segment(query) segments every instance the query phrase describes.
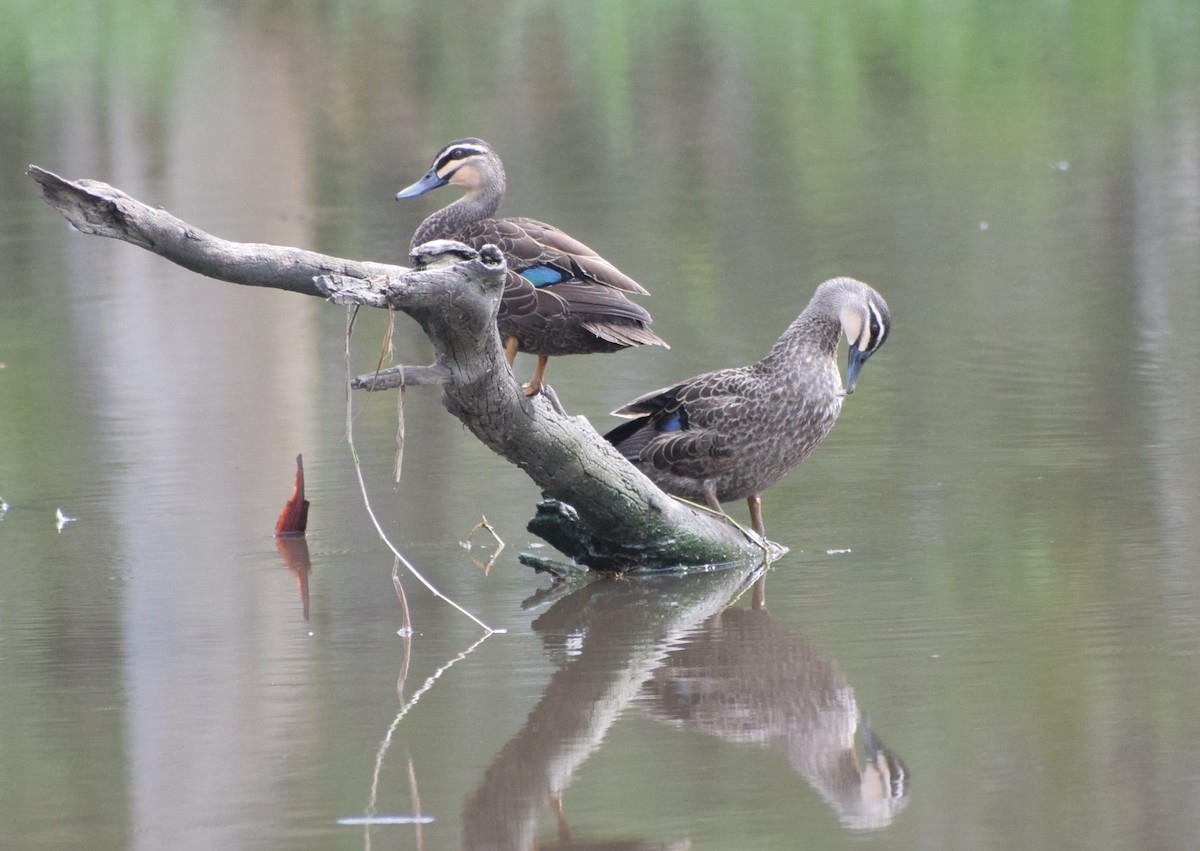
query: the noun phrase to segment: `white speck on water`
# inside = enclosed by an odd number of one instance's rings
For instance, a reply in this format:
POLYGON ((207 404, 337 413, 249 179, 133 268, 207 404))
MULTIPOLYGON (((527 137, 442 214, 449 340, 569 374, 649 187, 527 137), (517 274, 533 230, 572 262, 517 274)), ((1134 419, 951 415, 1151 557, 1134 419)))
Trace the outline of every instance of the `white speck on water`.
POLYGON ((77 518, 67 516, 63 511, 60 506, 56 511, 56 528, 60 534, 67 523, 75 521, 77 518))
POLYGON ((851 553, 853 551, 849 548, 838 548, 836 549, 830 549, 826 550, 826 554, 830 555, 847 554, 851 553))
POLYGON ((373 816, 349 817, 338 819, 338 825, 390 825, 429 824, 435 821, 434 817, 422 815, 411 816, 403 815, 371 815, 373 816))
POLYGON ((981 221, 979 224, 979 231, 987 231, 989 227, 989 223, 986 221, 981 221))

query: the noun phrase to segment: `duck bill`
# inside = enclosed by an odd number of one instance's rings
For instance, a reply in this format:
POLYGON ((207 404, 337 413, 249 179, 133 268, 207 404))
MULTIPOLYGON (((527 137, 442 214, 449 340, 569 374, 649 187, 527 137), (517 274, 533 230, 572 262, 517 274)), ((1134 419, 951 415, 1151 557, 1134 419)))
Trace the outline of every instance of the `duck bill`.
POLYGON ((397 193, 395 197, 397 200, 419 196, 433 189, 446 185, 449 180, 438 175, 435 169, 431 168, 421 179, 397 193))
POLYGON ((869 355, 852 345, 849 348, 846 379, 846 393, 849 394, 853 393, 857 382, 858 376, 869 355))

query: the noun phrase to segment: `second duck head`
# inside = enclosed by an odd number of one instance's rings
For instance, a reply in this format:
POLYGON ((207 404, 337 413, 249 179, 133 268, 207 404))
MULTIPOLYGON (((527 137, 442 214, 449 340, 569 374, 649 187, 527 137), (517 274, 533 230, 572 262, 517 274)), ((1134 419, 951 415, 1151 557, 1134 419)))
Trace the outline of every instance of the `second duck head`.
POLYGON ((415 197, 447 184, 458 186, 471 193, 485 187, 490 193, 503 197, 506 181, 503 165, 498 155, 484 140, 469 137, 450 142, 439 151, 427 173, 419 180, 397 193, 396 199, 415 197))

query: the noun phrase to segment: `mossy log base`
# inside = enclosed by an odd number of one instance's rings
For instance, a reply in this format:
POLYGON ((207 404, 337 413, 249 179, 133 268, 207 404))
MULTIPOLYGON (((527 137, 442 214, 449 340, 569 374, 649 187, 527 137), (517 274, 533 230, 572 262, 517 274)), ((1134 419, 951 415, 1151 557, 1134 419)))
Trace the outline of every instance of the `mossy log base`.
POLYGON ((631 466, 581 417, 567 416, 551 393, 526 398, 505 359, 495 322, 506 267, 501 253, 488 247, 478 253, 451 243, 422 270, 332 257, 295 248, 231 242, 213 237, 164 211, 142 203, 106 183, 89 180, 70 181, 32 165, 27 172, 40 186, 44 199, 82 233, 116 238, 153 252, 198 274, 242 285, 269 287, 326 298, 336 303, 396 308, 417 320, 437 354, 433 365, 397 367, 355 381, 363 389, 422 384, 440 385, 443 405, 488 447, 523 470, 546 494, 528 528, 571 558, 594 569, 611 571, 654 570, 736 562, 778 555, 782 548, 764 545, 726 519, 672 499, 631 466))

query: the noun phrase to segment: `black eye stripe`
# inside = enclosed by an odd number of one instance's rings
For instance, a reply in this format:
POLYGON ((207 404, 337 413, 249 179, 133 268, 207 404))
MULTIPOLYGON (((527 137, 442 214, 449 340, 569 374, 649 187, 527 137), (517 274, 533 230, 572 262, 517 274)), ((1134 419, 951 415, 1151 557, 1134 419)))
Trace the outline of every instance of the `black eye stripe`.
POLYGON ((866 338, 861 341, 860 349, 864 351, 875 351, 883 344, 887 337, 889 329, 879 308, 874 303, 868 303, 868 318, 866 338))
POLYGON ((436 167, 439 171, 444 168, 448 167, 457 162, 471 157, 484 154, 483 150, 467 146, 455 146, 455 147, 443 153, 437 160, 436 167))

